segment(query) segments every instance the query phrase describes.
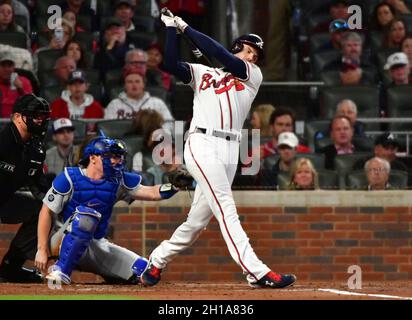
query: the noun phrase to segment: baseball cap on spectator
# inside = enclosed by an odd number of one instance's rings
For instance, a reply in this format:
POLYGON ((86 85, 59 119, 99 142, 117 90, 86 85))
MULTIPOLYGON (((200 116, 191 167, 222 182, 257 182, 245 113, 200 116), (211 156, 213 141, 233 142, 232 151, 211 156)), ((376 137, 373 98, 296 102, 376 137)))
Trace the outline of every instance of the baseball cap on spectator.
POLYGON ((402 52, 398 52, 391 55, 387 58, 387 62, 384 67, 385 70, 389 70, 394 67, 407 65, 410 63, 406 54, 402 52))
POLYGON ((115 8, 116 9, 120 6, 125 4, 132 8, 134 7, 134 2, 131 0, 118 0, 120 1, 116 1, 115 8))
POLYGON ((71 120, 67 118, 59 118, 53 122, 53 133, 58 133, 60 130, 65 129, 69 129, 73 131, 75 130, 71 120))
POLYGON ((81 82, 87 82, 86 75, 84 71, 80 70, 76 70, 72 72, 71 72, 68 79, 68 84, 71 84, 78 81, 81 82))
POLYGON ((10 51, 3 51, 1 52, 0 53, 0 63, 8 61, 12 62, 14 65, 15 61, 14 58, 10 51))
POLYGON ((347 31, 348 30, 350 29, 348 23, 343 19, 335 19, 337 20, 333 20, 329 25, 329 31, 330 33, 347 31))
POLYGON ((384 147, 384 148, 389 147, 398 147, 399 149, 399 143, 395 138, 392 133, 388 132, 385 132, 377 137, 375 141, 375 146, 380 145, 384 147))
POLYGON ((123 26, 123 24, 121 20, 119 18, 115 17, 110 17, 106 22, 103 29, 105 31, 112 26, 123 26))
POLYGON ((283 145, 287 146, 293 149, 296 148, 299 143, 298 139, 294 133, 290 132, 284 132, 280 134, 278 138, 278 146, 279 148, 282 144, 283 145))
POLYGON ((141 67, 132 65, 125 65, 123 69, 123 79, 125 79, 128 75, 133 74, 137 74, 144 78, 145 80, 145 74, 144 70, 141 67))

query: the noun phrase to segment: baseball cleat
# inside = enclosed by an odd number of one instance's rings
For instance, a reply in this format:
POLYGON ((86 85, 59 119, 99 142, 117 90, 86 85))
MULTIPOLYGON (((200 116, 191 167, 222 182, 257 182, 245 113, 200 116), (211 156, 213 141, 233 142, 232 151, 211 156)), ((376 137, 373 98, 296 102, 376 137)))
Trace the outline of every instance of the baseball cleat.
POLYGON ((295 275, 291 274, 279 274, 272 271, 270 271, 263 277, 257 281, 252 283, 249 283, 250 286, 254 288, 284 288, 293 285, 296 281, 297 279, 295 275))
POLYGON ((69 276, 62 272, 58 270, 54 270, 45 276, 45 279, 48 281, 52 281, 56 283, 64 284, 69 285, 71 284, 71 280, 69 276))
POLYGON ((160 269, 153 265, 152 261, 150 260, 146 268, 141 275, 140 279, 141 283, 145 286, 153 286, 157 284, 160 281, 162 269, 160 269))

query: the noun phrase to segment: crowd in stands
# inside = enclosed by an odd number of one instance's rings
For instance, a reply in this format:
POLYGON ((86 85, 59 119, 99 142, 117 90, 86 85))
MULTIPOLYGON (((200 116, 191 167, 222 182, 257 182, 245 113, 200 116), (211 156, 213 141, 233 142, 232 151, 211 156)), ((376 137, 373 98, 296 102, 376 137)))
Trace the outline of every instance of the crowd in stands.
MULTIPOLYGON (((159 23, 159 9, 165 5, 196 28, 201 28, 208 8, 201 0, 169 1, 129 0, 97 1, 79 0, 61 0, 62 16, 57 20, 58 28, 50 28, 47 11, 50 1, 0 0, 0 117, 9 119, 14 101, 22 94, 34 92, 47 99, 51 105, 51 121, 46 164, 49 174, 57 174, 64 166, 75 164, 83 143, 103 127, 102 122, 110 120, 116 125, 115 138, 124 138, 130 149, 129 170, 146 173, 152 183, 161 183, 176 164, 154 164, 151 154, 157 143, 156 131, 163 129, 172 132, 175 119, 175 115, 171 107, 177 82, 163 67, 162 29, 159 23)), ((322 189, 382 189, 405 188, 412 185, 411 170, 396 154, 405 146, 387 126, 376 139, 368 135, 368 125, 358 120, 359 115, 375 118, 382 116, 395 116, 392 106, 399 93, 396 89, 411 86, 410 96, 412 97, 412 2, 405 0, 353 0, 303 1, 295 0, 288 11, 290 20, 298 8, 301 13, 297 45, 297 61, 300 66, 299 81, 323 81, 325 92, 330 88, 348 88, 347 94, 333 99, 333 109, 325 110, 324 101, 320 101, 318 118, 309 119, 298 117, 306 122, 322 120, 323 124, 309 137, 296 134, 296 114, 290 108, 269 103, 253 106, 246 127, 260 130, 261 146, 251 151, 261 160, 261 171, 247 182, 251 186, 293 190, 322 189), (361 4, 363 17, 362 29, 354 30, 348 23, 350 4, 361 4), (379 103, 368 109, 356 96, 360 88, 376 89, 379 103)), ((172 144, 171 158, 178 157, 172 144)), ((270 54, 266 59, 266 66, 270 65, 270 54)))

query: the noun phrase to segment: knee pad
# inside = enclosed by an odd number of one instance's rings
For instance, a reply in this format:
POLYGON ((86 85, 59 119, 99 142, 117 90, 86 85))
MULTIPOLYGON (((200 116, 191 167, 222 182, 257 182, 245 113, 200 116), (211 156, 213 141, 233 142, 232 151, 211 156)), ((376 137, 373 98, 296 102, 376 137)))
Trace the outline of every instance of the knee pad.
POLYGON ((95 210, 84 206, 77 206, 65 231, 65 234, 62 241, 60 249, 59 259, 56 264, 64 274, 69 277, 93 238, 94 232, 95 232, 101 217, 101 214, 95 210))

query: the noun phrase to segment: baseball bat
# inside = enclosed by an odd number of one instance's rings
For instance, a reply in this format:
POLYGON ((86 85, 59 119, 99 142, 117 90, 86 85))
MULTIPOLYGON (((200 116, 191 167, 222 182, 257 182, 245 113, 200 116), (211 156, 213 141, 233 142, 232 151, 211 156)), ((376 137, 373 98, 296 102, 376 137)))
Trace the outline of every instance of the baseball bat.
MULTIPOLYGON (((208 66, 212 66, 211 62, 201 51, 192 40, 192 39, 182 32, 181 33, 181 34, 184 40, 185 40, 196 59, 201 60, 203 59, 207 64, 208 66)), ((161 9, 161 13, 165 15, 173 18, 174 16, 172 12, 166 7, 165 7, 161 9)))

